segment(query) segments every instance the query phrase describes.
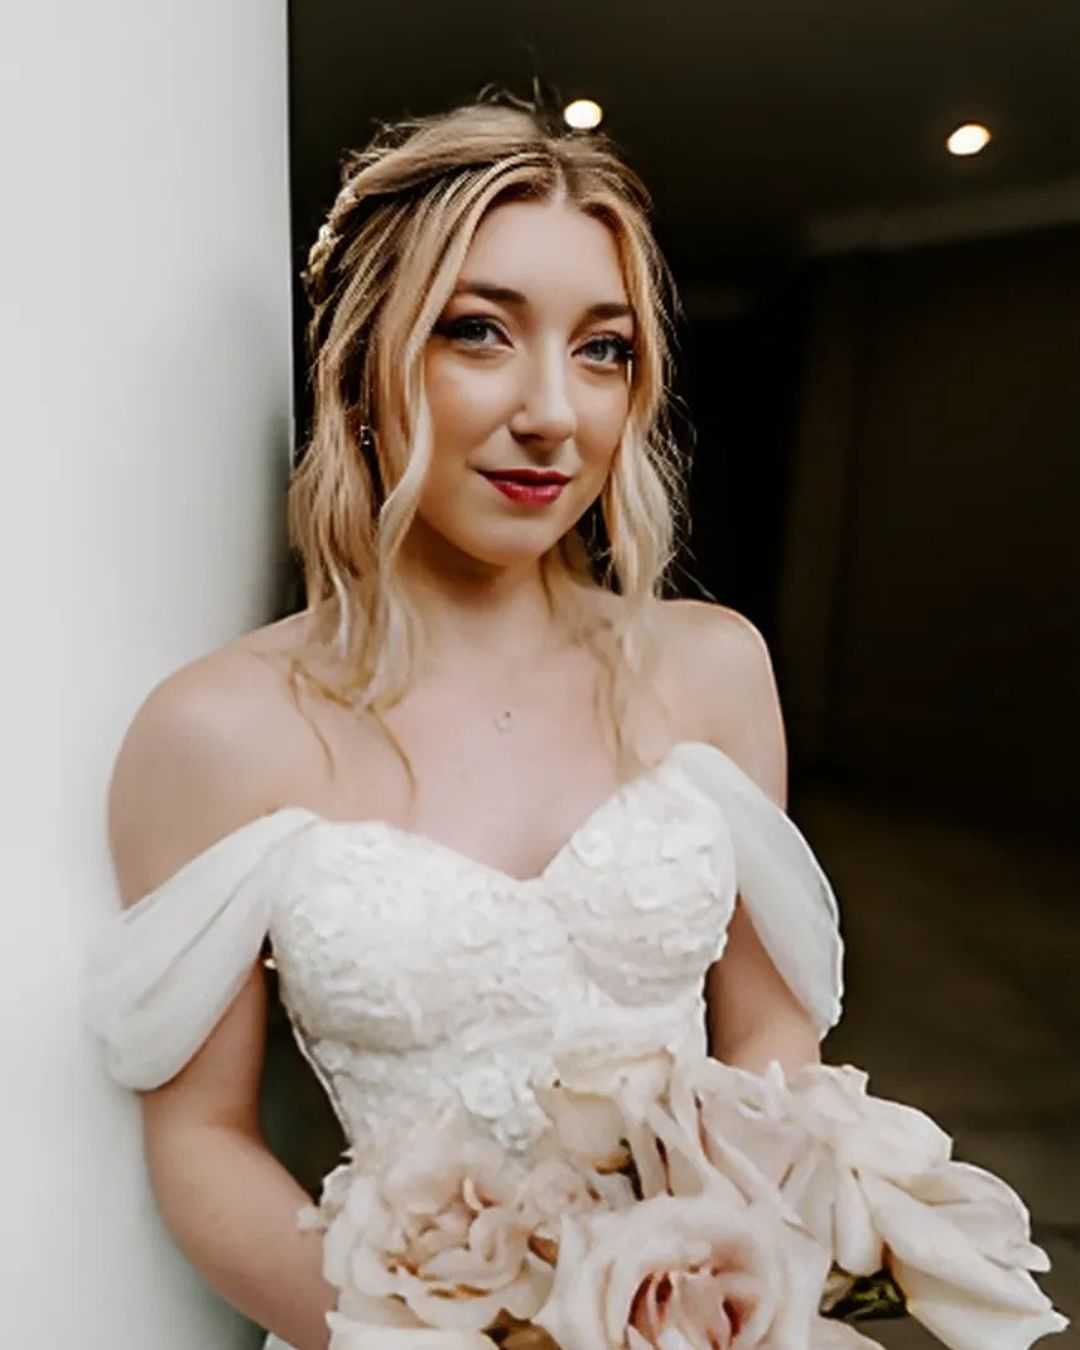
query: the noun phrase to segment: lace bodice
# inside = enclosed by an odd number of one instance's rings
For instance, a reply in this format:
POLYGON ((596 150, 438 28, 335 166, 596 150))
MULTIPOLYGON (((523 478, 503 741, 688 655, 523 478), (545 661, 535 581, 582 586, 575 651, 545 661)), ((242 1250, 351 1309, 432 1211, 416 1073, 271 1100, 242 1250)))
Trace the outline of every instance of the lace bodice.
POLYGON ((147 1089, 168 1080, 193 1055, 237 993, 268 934, 279 971, 280 992, 299 1044, 329 1095, 347 1138, 360 1155, 374 1148, 379 1136, 457 1099, 506 1146, 523 1151, 536 1138, 542 1119, 529 1085, 559 1047, 628 1053, 704 1042, 703 976, 722 952, 737 895, 741 895, 766 949, 823 1034, 840 1016, 841 952, 835 897, 809 846, 789 818, 722 752, 701 742, 676 745, 659 765, 619 789, 585 820, 538 877, 519 880, 428 838, 379 821, 332 822, 302 808, 284 808, 225 837, 104 927, 89 958, 86 1013, 105 1043, 109 1070, 122 1084, 147 1089))

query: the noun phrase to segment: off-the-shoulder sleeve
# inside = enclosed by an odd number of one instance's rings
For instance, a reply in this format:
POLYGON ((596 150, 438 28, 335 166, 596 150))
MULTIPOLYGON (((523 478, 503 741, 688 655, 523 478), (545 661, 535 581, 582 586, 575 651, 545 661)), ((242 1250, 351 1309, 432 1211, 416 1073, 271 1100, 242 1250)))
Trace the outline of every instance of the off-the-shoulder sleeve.
POLYGON ((676 747, 677 762, 696 786, 719 805, 729 827, 734 854, 738 892, 758 935, 775 966, 811 1016, 822 1038, 841 1016, 843 988, 843 944, 839 928, 839 911, 833 888, 802 833, 785 812, 731 758, 710 744, 693 742, 676 747))
POLYGON ((267 931, 273 891, 268 865, 282 842, 316 819, 309 811, 289 807, 260 818, 220 839, 133 905, 111 916, 93 936, 83 970, 83 1015, 103 1042, 108 1073, 118 1082, 133 1089, 150 1090, 170 1080, 198 1050, 237 994, 257 957, 267 931))

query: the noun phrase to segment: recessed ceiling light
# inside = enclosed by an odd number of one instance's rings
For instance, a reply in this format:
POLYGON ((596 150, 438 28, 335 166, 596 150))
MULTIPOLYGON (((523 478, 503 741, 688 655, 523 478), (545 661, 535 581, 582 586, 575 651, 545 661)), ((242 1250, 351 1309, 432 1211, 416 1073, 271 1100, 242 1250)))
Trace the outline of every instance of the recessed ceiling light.
POLYGON ((578 130, 588 130, 597 127, 603 118, 603 111, 599 104, 589 99, 576 99, 566 106, 563 114, 565 122, 572 128, 578 130))
POLYGON ((984 125, 971 123, 963 125, 953 132, 947 140, 947 147, 950 153, 956 156, 967 156, 979 153, 991 141, 991 133, 984 125))

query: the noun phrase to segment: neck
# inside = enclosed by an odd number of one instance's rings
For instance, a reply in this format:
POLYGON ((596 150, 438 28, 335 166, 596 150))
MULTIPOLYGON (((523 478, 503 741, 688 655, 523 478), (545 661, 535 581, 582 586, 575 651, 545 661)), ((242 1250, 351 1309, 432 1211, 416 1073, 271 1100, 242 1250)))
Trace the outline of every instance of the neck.
POLYGON ((526 669, 531 661, 550 652, 568 638, 567 626, 552 609, 543 581, 539 560, 532 559, 517 566, 495 567, 448 549, 443 540, 411 537, 402 559, 401 576, 410 599, 425 625, 431 662, 442 668, 473 662, 481 654, 486 665, 495 662, 526 669))

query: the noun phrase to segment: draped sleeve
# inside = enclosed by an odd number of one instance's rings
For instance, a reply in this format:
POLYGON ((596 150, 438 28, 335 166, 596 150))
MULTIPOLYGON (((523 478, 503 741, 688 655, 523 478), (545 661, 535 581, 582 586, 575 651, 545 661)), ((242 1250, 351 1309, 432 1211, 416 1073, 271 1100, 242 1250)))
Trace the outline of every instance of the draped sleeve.
POLYGON ((758 936, 776 968, 812 1018, 821 1038, 837 1023, 841 1014, 843 989, 843 942, 840 934, 838 905, 832 886, 802 833, 789 817, 731 758, 709 743, 693 742, 677 746, 680 766, 697 788, 717 803, 727 823, 734 857, 738 893, 758 936))
POLYGON ((147 1091, 173 1078, 202 1045, 241 988, 257 958, 268 928, 273 889, 270 861, 282 843, 317 818, 302 808, 287 807, 262 817, 223 837, 131 906, 109 917, 93 935, 83 969, 82 1001, 84 1018, 103 1043, 107 1071, 119 1084, 147 1091))

